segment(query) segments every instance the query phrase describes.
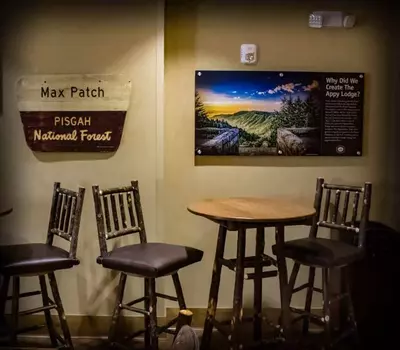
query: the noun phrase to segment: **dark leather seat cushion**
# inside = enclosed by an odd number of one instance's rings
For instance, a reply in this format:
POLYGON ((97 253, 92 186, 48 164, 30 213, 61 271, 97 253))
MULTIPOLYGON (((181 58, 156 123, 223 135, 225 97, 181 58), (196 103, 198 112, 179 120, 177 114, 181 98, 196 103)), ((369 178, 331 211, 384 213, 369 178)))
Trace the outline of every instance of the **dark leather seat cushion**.
POLYGON ((57 270, 70 268, 75 265, 79 264, 79 260, 69 258, 69 253, 61 248, 42 243, 33 243, 31 244, 5 245, 0 247, 0 271, 2 274, 15 275, 32 274, 50 272, 57 270))
POLYGON ((203 252, 197 249, 189 247, 160 243, 146 243, 142 244, 135 244, 117 248, 109 252, 107 256, 100 257, 96 260, 105 267, 111 269, 120 271, 140 276, 152 278, 168 275, 186 266, 193 264, 202 260, 203 252))
MULTIPOLYGON (((304 238, 285 242, 284 255, 285 257, 290 258, 302 264, 320 267, 332 267, 350 264, 355 261, 363 257, 363 250, 347 243, 335 240, 322 238, 304 238)), ((276 245, 273 245, 273 251, 276 255, 276 245)))

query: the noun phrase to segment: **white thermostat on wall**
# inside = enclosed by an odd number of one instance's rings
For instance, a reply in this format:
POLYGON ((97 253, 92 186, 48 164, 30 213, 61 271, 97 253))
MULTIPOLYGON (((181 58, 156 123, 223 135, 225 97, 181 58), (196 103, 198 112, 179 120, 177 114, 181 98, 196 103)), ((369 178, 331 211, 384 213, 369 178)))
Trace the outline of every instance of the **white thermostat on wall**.
POLYGON ((256 64, 257 60, 257 46, 254 44, 242 44, 241 47, 240 55, 241 57, 241 63, 246 64, 256 64))

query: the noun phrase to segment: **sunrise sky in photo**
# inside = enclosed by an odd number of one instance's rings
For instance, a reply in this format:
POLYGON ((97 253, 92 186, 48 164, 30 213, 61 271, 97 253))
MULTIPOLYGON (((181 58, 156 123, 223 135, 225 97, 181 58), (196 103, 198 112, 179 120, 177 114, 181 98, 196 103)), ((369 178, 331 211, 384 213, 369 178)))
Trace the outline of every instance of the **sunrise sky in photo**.
POLYGON ((253 110, 271 112, 280 109, 281 100, 284 95, 290 95, 294 98, 306 99, 310 90, 319 86, 316 80, 308 81, 309 77, 300 72, 292 73, 287 77, 283 74, 276 71, 276 75, 268 71, 266 75, 259 71, 235 71, 234 73, 227 71, 201 71, 196 73, 196 90, 199 94, 205 109, 209 117, 221 114, 232 114, 241 111, 249 111, 253 110))

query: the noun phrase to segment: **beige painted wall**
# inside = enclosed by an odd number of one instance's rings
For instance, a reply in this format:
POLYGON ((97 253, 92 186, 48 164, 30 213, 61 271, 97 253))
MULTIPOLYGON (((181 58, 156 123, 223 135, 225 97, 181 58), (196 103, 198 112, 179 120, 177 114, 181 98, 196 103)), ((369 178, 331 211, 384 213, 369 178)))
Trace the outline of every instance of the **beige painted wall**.
MULTIPOLYGON (((323 176, 329 181, 359 182, 367 180, 374 182, 373 216, 390 222, 392 218, 383 213, 383 203, 391 183, 387 179, 391 164, 384 147, 393 139, 387 129, 392 111, 385 98, 390 81, 385 63, 387 42, 375 12, 363 6, 341 8, 355 11, 360 23, 355 29, 312 30, 307 27, 308 12, 316 8, 306 2, 265 5, 253 5, 248 1, 230 2, 230 6, 206 1, 199 5, 174 1, 167 9, 165 65, 165 117, 157 106, 160 99, 155 92, 162 90, 157 49, 157 12, 155 3, 142 0, 128 6, 50 6, 30 9, 9 21, 3 54, 4 114, 0 121, 2 149, 7 148, 6 169, 12 176, 2 185, 8 187, 15 212, 1 223, 9 234, 2 242, 43 240, 48 218, 50 194, 53 181, 58 180, 68 187, 85 186, 87 190, 78 249, 82 262, 78 268, 58 274, 67 314, 109 314, 113 301, 111 280, 115 277, 95 264, 98 250, 90 186, 94 183, 109 186, 136 178, 140 180, 147 228, 150 239, 195 246, 205 251, 203 262, 182 272, 182 282, 189 307, 206 307, 216 238, 216 225, 187 213, 186 207, 190 202, 213 196, 289 194, 311 197, 316 176, 323 176), (195 162, 193 155, 194 133, 194 69, 322 70, 331 71, 362 71, 366 72, 365 156, 357 159, 307 158, 203 158, 195 162), (66 154, 33 154, 26 145, 16 105, 14 85, 20 75, 42 73, 124 73, 133 81, 131 103, 120 148, 114 156, 66 154), (258 44, 260 48, 260 63, 254 67, 244 67, 239 62, 239 46, 245 42, 258 44), (164 127, 165 147, 163 141, 160 127, 164 127)), ((219 307, 232 307, 233 274, 224 270, 219 307)), ((272 279, 264 282, 265 305, 278 306, 278 280, 272 279)), ((127 295, 133 298, 141 294, 141 282, 133 280, 127 295)), ((306 228, 288 229, 288 238, 307 234, 306 228)), ((228 240, 227 255, 235 253, 235 237, 232 233, 228 240)), ((245 284, 246 303, 251 304, 251 284, 245 284)), ((254 233, 249 233, 248 254, 254 250, 254 233)), ((267 237, 267 252, 274 239, 271 232, 267 237)), ((171 283, 167 282, 165 291, 171 291, 171 283)), ((24 286, 33 284, 33 279, 24 286)))
MULTIPOLYGON (((288 194, 308 197, 311 204, 316 177, 322 176, 328 181, 352 183, 370 181, 374 183, 372 218, 386 219, 382 213, 382 203, 387 186, 386 179, 387 174, 382 170, 388 161, 385 152, 387 138, 385 134, 389 117, 385 94, 387 93, 386 44, 376 12, 372 7, 356 4, 352 8, 344 3, 336 2, 336 8, 355 13, 359 24, 351 30, 339 29, 315 30, 308 28, 308 13, 318 9, 334 9, 327 1, 325 8, 319 0, 317 8, 309 2, 272 2, 263 5, 255 1, 242 1, 226 2, 200 1, 201 5, 173 4, 167 9, 165 79, 165 178, 166 198, 170 198, 169 205, 165 207, 165 230, 168 240, 174 242, 184 241, 205 251, 203 263, 198 265, 192 271, 182 272, 190 306, 206 307, 216 239, 217 227, 212 223, 188 213, 185 207, 190 203, 206 197, 254 195, 288 194), (280 158, 266 157, 242 158, 236 157, 195 159, 193 155, 194 135, 194 73, 195 69, 250 70, 360 71, 366 73, 364 148, 365 156, 358 158, 330 158, 324 157, 280 158), (259 45, 259 65, 251 67, 240 65, 239 52, 241 43, 254 43, 259 45)), ((224 270, 218 307, 232 307, 233 273, 224 270)), ((279 292, 277 279, 264 280, 264 306, 279 306, 279 292)), ((230 233, 227 245, 227 255, 233 256, 236 248, 235 233, 230 233)), ((287 230, 287 238, 305 235, 309 232, 305 228, 292 228, 287 230)), ((245 283, 245 303, 252 306, 252 283, 245 283)), ((254 253, 254 233, 248 233, 247 250, 249 254, 254 253)), ((266 241, 268 253, 274 241, 273 231, 268 231, 266 241)), ((304 303, 303 296, 299 295, 294 299, 294 303, 304 303)), ((316 300, 316 306, 321 304, 316 300)))
MULTIPOLYGON (((61 181, 63 186, 75 188, 79 185, 87 187, 78 248, 81 265, 71 270, 58 273, 59 285, 67 314, 109 314, 114 304, 113 288, 116 282, 115 275, 103 269, 95 262, 99 252, 91 189, 91 185, 96 183, 103 187, 127 184, 136 177, 140 182, 145 217, 149 239, 155 240, 160 239, 156 222, 156 130, 157 2, 144 0, 125 5, 104 6, 96 2, 86 6, 80 5, 23 7, 17 15, 7 25, 3 59, 4 115, 1 120, 2 139, 7 148, 7 160, 11 163, 9 173, 13 174, 7 185, 13 190, 10 196, 15 212, 1 222, 9 228, 6 236, 2 235, 2 241, 10 242, 45 241, 53 181, 61 181), (31 74, 50 74, 54 73, 111 73, 123 74, 132 81, 130 108, 127 115, 123 137, 119 150, 112 156, 97 154, 35 154, 27 147, 16 103, 15 84, 20 75, 31 74)), ((135 298, 142 294, 142 282, 133 278, 129 283, 127 298, 135 298)), ((24 284, 26 288, 35 286, 36 281, 28 278, 24 284)))

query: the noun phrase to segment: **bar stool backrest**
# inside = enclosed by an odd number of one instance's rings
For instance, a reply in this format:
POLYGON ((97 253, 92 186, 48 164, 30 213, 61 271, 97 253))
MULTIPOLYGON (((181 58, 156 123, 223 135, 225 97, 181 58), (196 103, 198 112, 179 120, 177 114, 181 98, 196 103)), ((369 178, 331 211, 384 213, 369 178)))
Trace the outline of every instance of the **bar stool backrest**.
POLYGON ((82 209, 85 192, 85 188, 79 187, 78 192, 61 187, 60 182, 55 182, 54 185, 52 200, 49 223, 47 235, 47 244, 53 245, 54 235, 56 235, 66 240, 70 243, 69 256, 72 259, 76 259, 77 246, 78 242, 78 237, 80 226, 82 209))
POLYGON ((310 231, 310 237, 317 237, 318 227, 324 227, 337 230, 353 232, 358 234, 358 240, 357 244, 360 248, 364 247, 366 230, 369 220, 369 216, 371 200, 372 187, 371 183, 367 182, 362 186, 354 186, 330 184, 324 182, 324 178, 318 178, 317 181, 314 205, 316 212, 310 231), (350 221, 347 220, 349 210, 351 213, 351 217, 350 221), (359 209, 361 205, 361 215, 359 215, 359 209), (331 200, 334 195, 334 201, 331 200), (350 202, 352 207, 349 207, 350 202))
POLYGON ((106 189, 100 189, 98 185, 92 185, 99 243, 101 256, 105 256, 108 252, 107 247, 107 240, 131 234, 139 233, 141 243, 146 243, 147 241, 142 208, 140 198, 138 180, 131 181, 131 186, 110 188, 106 189))

